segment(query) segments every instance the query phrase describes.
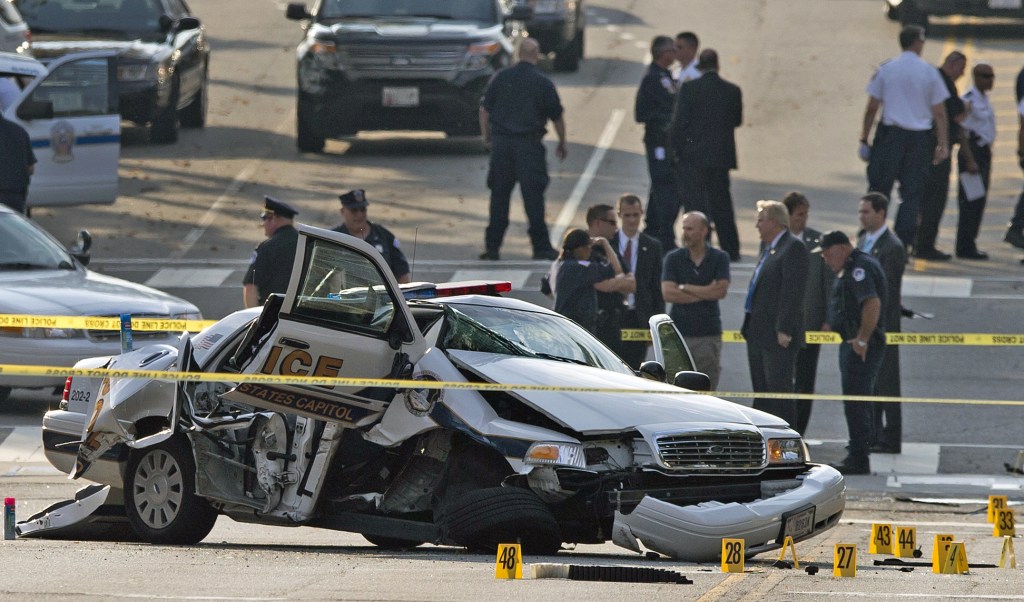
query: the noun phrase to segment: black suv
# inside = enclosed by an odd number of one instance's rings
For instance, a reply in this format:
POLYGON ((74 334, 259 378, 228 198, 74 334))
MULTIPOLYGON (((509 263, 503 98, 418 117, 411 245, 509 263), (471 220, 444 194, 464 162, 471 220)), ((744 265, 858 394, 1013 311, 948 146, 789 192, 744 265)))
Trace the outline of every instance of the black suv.
POLYGON ((359 130, 432 130, 454 135, 479 135, 478 102, 492 74, 511 63, 515 40, 523 35, 521 22, 532 17, 530 6, 513 4, 512 0, 317 0, 309 10, 302 4, 288 4, 287 18, 304 21, 306 36, 298 46, 297 145, 304 152, 322 152, 326 139, 355 135, 359 130))
POLYGON ((77 0, 14 0, 16 5, 33 33, 32 55, 43 60, 82 50, 112 49, 118 52, 117 74, 121 117, 141 125, 149 125, 151 141, 170 144, 178 139, 178 123, 185 127, 204 127, 206 118, 209 48, 203 27, 183 0, 110 0, 100 3, 77 0))
POLYGON ((584 54, 585 32, 585 15, 583 0, 519 0, 533 8, 533 17, 525 24, 529 35, 538 40, 542 54, 554 53, 553 68, 557 71, 576 71, 584 54))

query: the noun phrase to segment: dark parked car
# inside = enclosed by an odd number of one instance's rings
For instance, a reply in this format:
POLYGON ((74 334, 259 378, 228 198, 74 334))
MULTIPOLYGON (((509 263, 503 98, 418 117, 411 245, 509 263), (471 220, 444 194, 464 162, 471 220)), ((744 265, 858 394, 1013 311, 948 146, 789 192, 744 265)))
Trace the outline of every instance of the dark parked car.
POLYGON ((183 0, 107 0, 101 4, 76 0, 17 0, 16 4, 33 33, 32 54, 43 60, 86 49, 112 49, 117 51, 120 111, 122 118, 143 125, 149 125, 153 142, 169 143, 177 141, 179 120, 182 127, 204 127, 206 118, 209 48, 203 27, 183 0))
POLYGON ((557 71, 576 71, 584 54, 585 30, 585 14, 583 0, 528 0, 526 3, 533 8, 533 17, 526 24, 527 32, 540 43, 542 54, 554 53, 553 67, 557 71))
POLYGON ((307 34, 298 47, 297 146, 304 152, 321 152, 326 139, 354 135, 361 130, 432 130, 454 135, 479 135, 478 105, 483 91, 492 74, 511 63, 515 39, 522 36, 521 22, 531 17, 530 7, 502 0, 318 0, 308 9, 304 4, 288 4, 287 18, 303 21, 307 34))
POLYGON ((927 26, 929 16, 940 16, 963 15, 967 16, 1024 18, 1024 2, 1020 0, 885 0, 885 8, 887 16, 893 20, 897 20, 904 24, 914 24, 927 26))

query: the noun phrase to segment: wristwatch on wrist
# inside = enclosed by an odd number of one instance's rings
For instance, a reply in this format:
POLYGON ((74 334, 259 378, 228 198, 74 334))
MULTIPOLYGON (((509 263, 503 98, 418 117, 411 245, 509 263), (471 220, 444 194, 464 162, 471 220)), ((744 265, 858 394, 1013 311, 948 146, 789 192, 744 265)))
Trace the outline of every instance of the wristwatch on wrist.
POLYGON ((679 289, 681 291, 685 291, 685 284, 680 284, 679 289))
POLYGON ((858 347, 863 348, 867 346, 867 342, 861 339, 855 339, 855 342, 858 347))

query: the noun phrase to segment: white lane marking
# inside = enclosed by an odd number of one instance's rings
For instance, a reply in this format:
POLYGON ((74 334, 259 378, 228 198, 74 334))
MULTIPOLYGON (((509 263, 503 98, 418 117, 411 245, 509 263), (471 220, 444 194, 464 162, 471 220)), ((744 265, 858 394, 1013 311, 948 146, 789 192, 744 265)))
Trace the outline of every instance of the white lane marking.
POLYGON ((151 276, 144 284, 156 288, 185 288, 218 287, 224 284, 226 279, 236 270, 228 268, 163 268, 151 276))
POLYGON ((1009 595, 1005 594, 997 595, 957 594, 943 593, 939 595, 935 593, 900 593, 887 591, 883 594, 878 592, 845 592, 832 590, 828 591, 790 591, 785 592, 788 594, 814 596, 819 596, 823 598, 837 596, 857 597, 866 598, 870 597, 875 599, 900 597, 905 598, 948 599, 993 600, 1024 600, 1024 595, 1009 595))
MULTIPOLYGON (((175 259, 184 257, 198 241, 217 218, 220 208, 228 198, 238 193, 241 188, 253 174, 260 165, 267 157, 252 159, 246 166, 234 179, 204 214, 197 227, 193 228, 184 238, 181 246, 170 253, 170 258, 175 259)), ((281 136, 287 127, 294 122, 295 112, 294 107, 281 123, 275 128, 274 133, 281 136)))
POLYGON ((973 280, 969 278, 942 277, 905 275, 902 284, 902 295, 909 297, 933 297, 956 298, 967 298, 971 296, 973 280))
MULTIPOLYGON (((948 528, 952 527, 970 529, 980 529, 988 532, 992 532, 992 525, 988 523, 975 523, 948 521, 919 521, 915 520, 905 521, 895 521, 890 518, 850 519, 844 517, 840 519, 840 523, 845 523, 857 525, 869 525, 879 523, 892 523, 896 522, 921 527, 935 527, 948 528)), ((985 517, 979 514, 979 520, 984 520, 985 517)))
POLYGON ((940 446, 935 444, 913 443, 902 443, 902 454, 884 454, 872 453, 870 457, 871 469, 874 474, 888 474, 892 473, 909 474, 938 474, 940 446))
POLYGON ((615 109, 612 113, 583 172, 562 209, 550 233, 551 245, 557 249, 561 247, 561 240, 565 231, 574 218, 579 205, 593 180, 597 170, 612 143, 625 115, 625 111, 621 109, 615 109))
POLYGON ((473 280, 499 280, 511 282, 513 290, 517 290, 522 289, 532 272, 528 270, 510 270, 498 268, 489 270, 483 269, 461 269, 455 272, 449 281, 454 282, 459 282, 473 280))

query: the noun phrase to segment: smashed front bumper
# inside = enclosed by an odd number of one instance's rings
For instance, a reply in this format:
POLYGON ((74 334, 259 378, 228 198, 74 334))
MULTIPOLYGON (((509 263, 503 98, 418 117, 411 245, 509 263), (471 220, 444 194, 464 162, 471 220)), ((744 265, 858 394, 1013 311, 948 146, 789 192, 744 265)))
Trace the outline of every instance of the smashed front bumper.
POLYGON ((720 557, 722 538, 744 538, 746 552, 751 555, 782 547, 785 518, 814 507, 813 523, 809 531, 795 536, 794 541, 806 539, 834 526, 841 516, 845 506, 845 485, 841 474, 830 466, 814 465, 803 477, 800 486, 770 498, 746 503, 707 502, 688 506, 680 506, 646 496, 628 515, 616 510, 612 537, 614 544, 641 553, 640 542, 646 548, 680 560, 699 562, 717 561, 720 557))

